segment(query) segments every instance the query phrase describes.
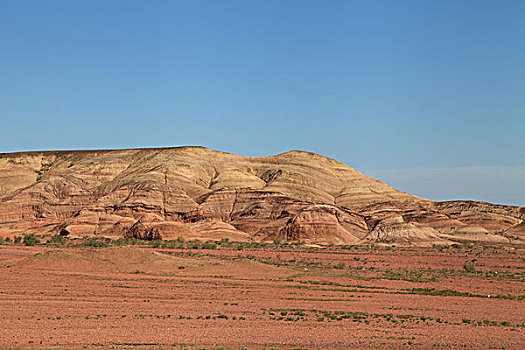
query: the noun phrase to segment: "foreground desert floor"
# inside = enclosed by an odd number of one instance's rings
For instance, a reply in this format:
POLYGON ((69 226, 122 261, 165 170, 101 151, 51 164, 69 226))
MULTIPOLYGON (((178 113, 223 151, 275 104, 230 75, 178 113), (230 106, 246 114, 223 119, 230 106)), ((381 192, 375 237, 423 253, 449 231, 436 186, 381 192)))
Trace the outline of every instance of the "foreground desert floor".
POLYGON ((523 248, 500 246, 467 246, 422 248, 358 246, 314 248, 297 245, 269 245, 259 248, 229 243, 210 246, 186 244, 183 249, 155 248, 149 245, 99 248, 0 245, 0 348, 191 348, 250 348, 367 349, 371 348, 464 349, 523 349, 525 345, 525 256, 523 248))

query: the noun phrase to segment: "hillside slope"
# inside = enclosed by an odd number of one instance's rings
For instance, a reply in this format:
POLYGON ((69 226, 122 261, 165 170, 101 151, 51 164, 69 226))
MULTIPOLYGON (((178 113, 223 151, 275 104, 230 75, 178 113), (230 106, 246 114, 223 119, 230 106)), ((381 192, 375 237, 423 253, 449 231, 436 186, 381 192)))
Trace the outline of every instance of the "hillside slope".
POLYGON ((0 154, 0 235, 31 233, 67 234, 71 236, 96 235, 115 238, 120 236, 148 239, 174 239, 178 237, 189 239, 220 239, 224 237, 240 241, 280 239, 284 240, 344 244, 367 242, 425 243, 464 240, 468 241, 523 242, 525 238, 525 207, 516 207, 469 201, 435 202, 397 191, 380 181, 363 175, 353 168, 331 159, 307 152, 295 151, 273 156, 253 158, 213 151, 202 147, 181 147, 177 148, 89 151, 61 151, 0 154))

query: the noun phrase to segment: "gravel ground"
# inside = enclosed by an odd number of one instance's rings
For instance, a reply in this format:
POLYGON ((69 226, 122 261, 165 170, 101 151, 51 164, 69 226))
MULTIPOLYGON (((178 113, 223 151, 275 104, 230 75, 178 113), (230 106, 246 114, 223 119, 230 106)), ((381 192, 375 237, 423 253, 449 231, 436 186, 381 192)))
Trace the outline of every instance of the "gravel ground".
POLYGON ((261 348, 392 349, 408 347, 422 349, 523 349, 525 345, 525 309, 523 273, 523 251, 511 254, 491 252, 476 255, 479 274, 464 273, 463 264, 473 256, 466 252, 415 249, 328 251, 307 252, 279 249, 194 251, 191 257, 181 256, 181 251, 168 251, 171 255, 162 254, 162 264, 156 262, 151 250, 132 248, 105 250, 99 254, 87 249, 9 246, 0 246, 0 348, 139 348, 202 347, 261 348), (143 264, 122 262, 131 250, 142 258, 143 264), (433 296, 431 291, 451 290, 457 292, 433 296), (115 260, 122 264, 118 269, 107 269, 115 260), (435 288, 427 293, 415 288, 435 288))

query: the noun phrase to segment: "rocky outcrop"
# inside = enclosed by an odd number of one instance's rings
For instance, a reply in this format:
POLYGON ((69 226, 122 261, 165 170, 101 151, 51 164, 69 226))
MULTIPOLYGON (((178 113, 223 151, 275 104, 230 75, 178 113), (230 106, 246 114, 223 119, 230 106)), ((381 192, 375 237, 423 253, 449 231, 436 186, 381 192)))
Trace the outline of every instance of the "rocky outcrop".
POLYGON ((131 237, 145 239, 215 239, 227 238, 240 241, 281 240, 344 244, 367 242, 431 243, 463 240, 474 241, 523 242, 525 238, 525 208, 470 201, 434 202, 397 191, 380 181, 365 176, 348 166, 334 160, 308 152, 294 151, 274 156, 253 158, 212 151, 201 147, 125 150, 15 153, 0 155, 0 235, 31 233, 42 234, 60 233, 75 236, 131 237))

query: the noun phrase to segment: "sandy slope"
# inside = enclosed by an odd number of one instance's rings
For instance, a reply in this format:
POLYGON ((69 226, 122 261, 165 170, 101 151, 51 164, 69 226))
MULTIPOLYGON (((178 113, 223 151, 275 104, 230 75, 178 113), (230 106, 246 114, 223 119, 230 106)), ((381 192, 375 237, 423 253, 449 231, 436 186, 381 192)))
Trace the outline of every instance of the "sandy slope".
POLYGON ((219 239, 225 237, 239 241, 282 239, 325 243, 348 244, 373 241, 423 244, 461 240, 505 242, 523 242, 525 235, 525 208, 464 201, 448 202, 434 202, 397 191, 382 182, 363 175, 353 168, 331 159, 307 152, 295 151, 269 157, 251 158, 213 151, 202 147, 182 147, 176 148, 99 151, 71 151, 0 154, 0 235, 31 233, 61 233, 73 236, 97 235, 111 237, 123 236, 150 239, 174 239, 178 237, 189 239, 219 239))

